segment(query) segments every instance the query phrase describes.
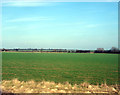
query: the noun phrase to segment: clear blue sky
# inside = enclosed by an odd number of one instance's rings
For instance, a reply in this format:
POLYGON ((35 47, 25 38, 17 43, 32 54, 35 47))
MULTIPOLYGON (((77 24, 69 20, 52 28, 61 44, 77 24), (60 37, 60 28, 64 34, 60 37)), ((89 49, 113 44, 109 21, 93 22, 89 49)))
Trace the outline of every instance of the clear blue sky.
POLYGON ((3 44, 2 42, 2 47, 7 48, 62 48, 83 49, 93 49, 100 48, 109 49, 114 46, 118 48, 118 3, 116 2, 103 2, 99 3, 95 2, 55 2, 47 3, 49 2, 43 3, 30 3, 26 2, 22 3, 13 3, 7 2, 9 3, 4 3, 2 9, 2 38, 3 44))

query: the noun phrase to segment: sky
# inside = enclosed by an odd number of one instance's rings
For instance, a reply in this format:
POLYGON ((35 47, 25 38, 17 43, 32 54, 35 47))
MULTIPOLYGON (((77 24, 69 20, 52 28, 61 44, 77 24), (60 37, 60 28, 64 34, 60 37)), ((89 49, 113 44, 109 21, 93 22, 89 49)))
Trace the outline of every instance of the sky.
POLYGON ((100 48, 109 49, 112 47, 118 47, 118 3, 116 2, 107 2, 108 1, 113 1, 111 0, 106 0, 106 2, 38 2, 29 2, 13 2, 9 2, 6 0, 6 2, 3 2, 2 7, 2 47, 0 48, 57 48, 78 49, 95 49, 100 48))

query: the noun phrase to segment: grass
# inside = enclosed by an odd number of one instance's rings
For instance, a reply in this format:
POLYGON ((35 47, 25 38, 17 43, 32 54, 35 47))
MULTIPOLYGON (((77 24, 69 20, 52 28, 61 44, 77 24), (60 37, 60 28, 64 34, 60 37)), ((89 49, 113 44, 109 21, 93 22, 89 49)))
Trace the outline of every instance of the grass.
POLYGON ((15 78, 17 78, 21 81, 28 81, 32 79, 37 82, 38 81, 43 81, 41 80, 49 81, 53 81, 57 83, 59 83, 57 82, 63 83, 67 81, 72 84, 79 84, 82 82, 86 81, 90 83, 91 84, 97 84, 97 83, 101 84, 105 82, 106 81, 108 85, 114 84, 118 83, 118 55, 116 54, 89 54, 69 53, 14 53, 10 52, 12 53, 2 53, 2 74, 3 80, 11 80, 15 78))
POLYGON ((50 82, 51 81, 47 81, 35 82, 34 80, 26 81, 28 82, 22 81, 17 80, 19 79, 14 79, 12 80, 8 80, 10 81, 3 80, 2 83, 2 91, 5 93, 108 93, 110 95, 114 95, 114 93, 116 93, 115 95, 116 95, 120 94, 119 88, 118 85, 113 85, 109 86, 106 84, 105 83, 100 85, 90 85, 89 83, 85 82, 82 83, 78 85, 77 84, 71 85, 71 84, 67 82, 63 84, 59 83, 56 83, 52 81, 50 82))

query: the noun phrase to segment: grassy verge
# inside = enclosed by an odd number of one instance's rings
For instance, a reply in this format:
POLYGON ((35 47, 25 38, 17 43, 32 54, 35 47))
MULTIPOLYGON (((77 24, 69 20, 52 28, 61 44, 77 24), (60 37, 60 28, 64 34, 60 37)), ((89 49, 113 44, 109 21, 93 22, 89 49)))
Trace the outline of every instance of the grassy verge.
POLYGON ((120 94, 120 92, 117 84, 115 85, 108 86, 106 83, 99 85, 100 84, 96 85, 92 85, 87 82, 84 82, 80 84, 75 84, 73 85, 67 82, 62 84, 60 83, 56 83, 52 81, 47 81, 35 82, 34 80, 28 81, 24 82, 26 81, 19 81, 18 79, 15 79, 11 80, 3 80, 2 83, 2 91, 8 93, 107 93, 112 95, 114 93, 120 94))

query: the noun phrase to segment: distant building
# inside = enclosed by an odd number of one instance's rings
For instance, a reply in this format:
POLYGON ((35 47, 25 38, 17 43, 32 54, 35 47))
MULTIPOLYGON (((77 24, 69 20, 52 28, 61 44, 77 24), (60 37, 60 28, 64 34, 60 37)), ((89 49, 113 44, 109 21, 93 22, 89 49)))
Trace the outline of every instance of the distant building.
POLYGON ((104 48, 96 48, 98 49, 93 52, 95 53, 104 53, 104 48))
POLYGON ((109 50, 111 50, 111 52, 119 52, 119 49, 115 47, 113 47, 109 50))
POLYGON ((104 48, 97 48, 97 51, 104 51, 104 48))

